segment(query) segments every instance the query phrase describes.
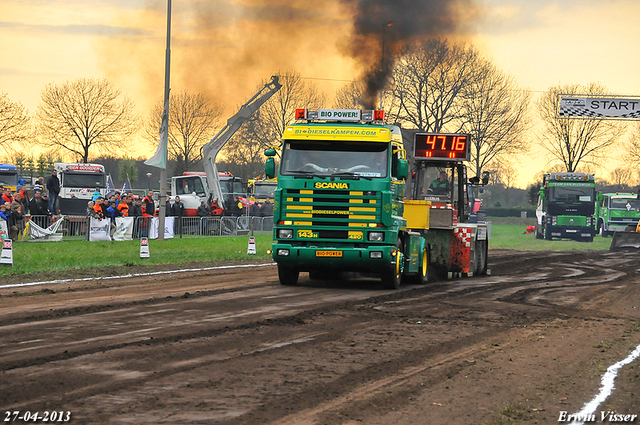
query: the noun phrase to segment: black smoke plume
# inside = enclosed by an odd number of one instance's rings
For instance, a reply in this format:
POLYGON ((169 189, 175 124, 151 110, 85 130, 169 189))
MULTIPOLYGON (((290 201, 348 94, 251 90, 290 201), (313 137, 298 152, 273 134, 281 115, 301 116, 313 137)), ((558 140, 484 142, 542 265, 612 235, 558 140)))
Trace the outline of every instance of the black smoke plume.
POLYGON ((347 45, 343 47, 347 54, 359 61, 364 70, 365 92, 361 103, 367 108, 375 108, 380 93, 386 86, 393 68, 395 59, 404 46, 413 42, 434 37, 444 37, 459 33, 475 13, 474 0, 339 0, 351 9, 354 16, 353 32, 347 45))

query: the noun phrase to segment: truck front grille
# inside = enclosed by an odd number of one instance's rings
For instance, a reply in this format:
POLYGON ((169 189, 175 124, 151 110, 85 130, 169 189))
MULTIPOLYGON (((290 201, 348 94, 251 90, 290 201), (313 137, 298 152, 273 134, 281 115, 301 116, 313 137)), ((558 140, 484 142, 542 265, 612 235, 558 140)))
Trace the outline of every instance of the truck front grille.
POLYGON ((368 227, 372 224, 381 223, 381 209, 382 193, 370 191, 351 191, 288 189, 283 192, 282 207, 282 219, 292 222, 294 226, 305 226, 315 233, 317 239, 351 239, 349 229, 368 227), (341 227, 345 230, 336 229, 341 227))

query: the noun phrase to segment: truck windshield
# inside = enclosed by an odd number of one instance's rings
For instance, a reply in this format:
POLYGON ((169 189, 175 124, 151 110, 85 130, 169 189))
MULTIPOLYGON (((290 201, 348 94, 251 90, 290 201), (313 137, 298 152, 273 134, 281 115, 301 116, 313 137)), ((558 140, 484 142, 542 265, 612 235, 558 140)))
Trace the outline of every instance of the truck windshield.
POLYGON ((640 210, 640 201, 636 198, 611 198, 611 207, 609 207, 613 209, 628 210, 636 210, 636 211, 640 210))
POLYGON ((16 173, 9 173, 3 172, 1 173, 0 174, 0 186, 17 186, 18 182, 16 173))
POLYGON ((243 182, 239 179, 233 178, 234 179, 222 180, 220 181, 221 191, 225 197, 229 195, 244 196, 244 186, 243 182))
POLYGON ((264 198, 264 197, 273 198, 275 193, 275 190, 277 186, 273 184, 264 184, 256 183, 254 187, 255 187, 255 194, 257 197, 264 198))
POLYGON ((350 176, 359 176, 369 178, 377 178, 388 177, 388 144, 382 143, 339 141, 341 142, 327 141, 288 141, 283 149, 280 171, 282 175, 302 175, 329 176, 333 175, 350 176))
POLYGON ((206 196, 203 184, 201 178, 198 176, 196 176, 178 179, 180 180, 176 184, 176 194, 178 195, 191 194, 195 192, 197 196, 206 196))
POLYGON ((106 187, 105 176, 104 174, 84 173, 74 173, 64 172, 61 184, 65 187, 70 188, 87 188, 106 187))
POLYGON ((594 202, 595 191, 595 187, 559 187, 557 186, 550 189, 550 197, 551 201, 555 202, 578 203, 590 203, 594 202))

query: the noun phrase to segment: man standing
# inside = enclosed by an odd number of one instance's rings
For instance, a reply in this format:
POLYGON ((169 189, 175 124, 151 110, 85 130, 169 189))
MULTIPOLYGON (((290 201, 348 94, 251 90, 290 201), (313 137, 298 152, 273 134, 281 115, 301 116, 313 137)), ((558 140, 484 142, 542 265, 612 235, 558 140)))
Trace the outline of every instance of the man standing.
POLYGON ((7 187, 6 186, 3 190, 3 194, 2 197, 3 203, 11 204, 14 200, 12 194, 11 189, 7 187))
POLYGON ((263 204, 260 209, 260 215, 263 217, 269 216, 273 216, 273 205, 270 200, 270 198, 267 198, 263 204))
POLYGON ((182 236, 182 218, 185 212, 184 204, 180 201, 180 197, 176 195, 175 201, 171 207, 171 214, 174 218, 174 234, 178 233, 182 236))
POLYGON ((39 221, 35 222, 42 227, 48 227, 48 221, 49 211, 46 202, 42 198, 40 189, 35 189, 34 194, 34 198, 32 198, 29 204, 29 209, 31 216, 31 220, 37 219, 39 221))
POLYGON ((208 226, 207 217, 211 214, 211 210, 209 206, 208 206, 203 199, 200 206, 197 209, 197 214, 200 218, 200 230, 202 235, 207 234, 208 226))
POLYGON ((57 176, 57 171, 54 169, 50 178, 47 180, 46 187, 49 193, 49 209, 53 215, 57 215, 58 211, 56 207, 60 190, 60 184, 59 180, 57 176))
POLYGON ((144 213, 149 216, 153 217, 155 214, 155 204, 153 198, 153 190, 149 190, 147 195, 143 200, 142 202, 144 206, 144 213))

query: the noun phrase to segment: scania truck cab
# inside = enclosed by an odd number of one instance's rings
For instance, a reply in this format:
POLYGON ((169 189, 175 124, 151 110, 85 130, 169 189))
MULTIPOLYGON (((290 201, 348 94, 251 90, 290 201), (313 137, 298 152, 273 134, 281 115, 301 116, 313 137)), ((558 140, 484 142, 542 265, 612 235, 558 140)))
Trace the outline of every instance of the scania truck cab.
MULTIPOLYGON (((311 278, 328 272, 334 275, 342 271, 367 272, 380 276, 385 287, 398 288, 403 276, 415 277, 418 281, 427 282, 428 256, 423 237, 417 233, 407 231, 407 222, 404 216, 404 190, 408 167, 400 129, 396 126, 384 124, 384 111, 323 109, 317 110, 300 109, 295 111, 298 122, 287 127, 284 132, 277 188, 274 197, 274 227, 273 258, 277 263, 280 282, 284 285, 292 285, 297 283, 300 272, 308 272, 311 278)), ((268 157, 265 169, 268 178, 275 177, 274 148, 264 152, 268 157)))

